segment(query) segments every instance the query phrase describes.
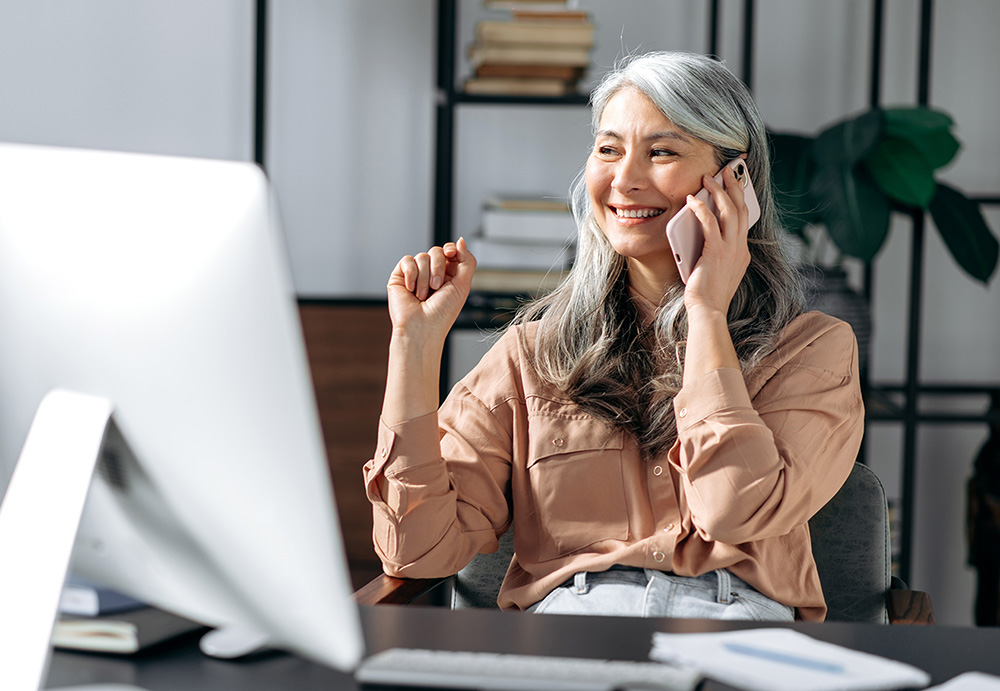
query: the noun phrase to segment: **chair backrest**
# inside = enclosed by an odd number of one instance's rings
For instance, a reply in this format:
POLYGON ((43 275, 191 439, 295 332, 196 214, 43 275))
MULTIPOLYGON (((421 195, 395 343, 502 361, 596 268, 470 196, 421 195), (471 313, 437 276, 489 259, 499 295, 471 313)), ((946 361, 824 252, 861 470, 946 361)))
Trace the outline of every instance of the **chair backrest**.
POLYGON ((848 479, 837 495, 809 521, 813 552, 828 607, 827 619, 833 621, 888 623, 887 596, 891 581, 891 554, 887 503, 883 487, 875 473, 866 466, 856 463, 848 479))
MULTIPOLYGON (((813 551, 828 607, 827 620, 888 623, 886 595, 890 586, 891 572, 887 505, 883 488, 875 473, 867 467, 856 463, 848 479, 835 497, 809 521, 813 551)), ((455 578, 452 594, 452 607, 496 607, 496 598, 513 554, 513 531, 509 530, 501 539, 499 548, 495 553, 478 555, 455 578)))
POLYGON ((453 578, 452 597, 452 608, 478 607, 491 608, 497 607, 497 598, 502 581, 505 576, 514 553, 513 538, 513 529, 511 528, 499 539, 499 546, 495 553, 487 554, 479 554, 453 578))

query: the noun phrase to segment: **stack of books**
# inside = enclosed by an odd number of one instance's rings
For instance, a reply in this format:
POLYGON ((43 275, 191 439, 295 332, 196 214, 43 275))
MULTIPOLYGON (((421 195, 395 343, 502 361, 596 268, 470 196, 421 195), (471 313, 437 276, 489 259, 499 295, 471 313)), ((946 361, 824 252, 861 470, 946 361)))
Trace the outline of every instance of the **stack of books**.
POLYGON ((99 584, 72 575, 64 588, 59 607, 59 617, 54 626, 51 640, 53 647, 106 653, 133 654, 192 633, 203 633, 208 630, 204 625, 147 604, 99 584))
POLYGON ((577 85, 590 63, 590 53, 594 44, 594 26, 587 12, 571 9, 566 2, 547 2, 484 0, 487 6, 510 10, 510 17, 505 20, 484 20, 477 23, 475 42, 469 47, 469 57, 475 75, 465 81, 464 89, 467 93, 502 95, 561 96, 577 92, 577 85))
POLYGON ((477 269, 473 279, 473 291, 535 295, 551 290, 564 278, 574 258, 576 230, 575 223, 565 200, 533 197, 493 197, 484 204, 480 236, 468 239, 470 249, 477 259, 477 269))

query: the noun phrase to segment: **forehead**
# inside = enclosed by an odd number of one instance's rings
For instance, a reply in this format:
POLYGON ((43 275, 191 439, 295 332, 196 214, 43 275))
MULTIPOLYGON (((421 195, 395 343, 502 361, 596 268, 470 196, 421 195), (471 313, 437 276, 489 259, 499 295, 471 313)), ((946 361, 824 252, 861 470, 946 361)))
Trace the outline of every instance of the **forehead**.
POLYGON ((623 136, 638 133, 645 135, 656 133, 693 142, 698 141, 685 133, 663 114, 647 96, 635 87, 625 86, 612 95, 602 111, 598 125, 598 134, 623 136))

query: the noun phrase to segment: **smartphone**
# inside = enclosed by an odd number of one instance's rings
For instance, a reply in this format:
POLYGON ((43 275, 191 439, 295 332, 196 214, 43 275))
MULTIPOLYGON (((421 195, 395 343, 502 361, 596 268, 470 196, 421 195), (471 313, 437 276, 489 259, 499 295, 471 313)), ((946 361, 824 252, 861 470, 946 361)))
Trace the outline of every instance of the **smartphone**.
MULTIPOLYGON (((697 262, 701 255, 704 243, 704 236, 701 223, 690 207, 686 205, 667 223, 666 232, 682 281, 686 283, 697 262)), ((728 163, 713 178, 722 185, 724 168, 733 168, 737 180, 743 184, 744 192, 744 200, 747 206, 749 215, 749 226, 753 226, 760 218, 760 208, 744 158, 736 158, 728 163)), ((698 199, 706 202, 713 213, 717 215, 718 210, 708 190, 703 188, 694 196, 698 199)))

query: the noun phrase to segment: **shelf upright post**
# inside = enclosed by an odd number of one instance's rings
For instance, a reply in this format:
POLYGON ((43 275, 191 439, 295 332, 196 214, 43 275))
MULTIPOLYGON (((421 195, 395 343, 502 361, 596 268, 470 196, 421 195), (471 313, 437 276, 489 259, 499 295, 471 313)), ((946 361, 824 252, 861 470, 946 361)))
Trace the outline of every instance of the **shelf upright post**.
MULTIPOLYGON (((872 7, 872 23, 870 65, 869 96, 868 103, 871 110, 879 107, 881 100, 882 65, 883 51, 882 47, 884 16, 884 0, 873 0, 872 7)), ((863 281, 862 296, 870 307, 874 290, 874 269, 871 261, 865 261, 863 269, 863 281)), ((859 373, 863 392, 869 388, 870 380, 870 366, 871 354, 869 353, 868 361, 862 367, 859 373)), ((858 462, 867 465, 867 440, 863 438, 859 451, 858 462)))
POLYGON ((743 27, 742 64, 743 80, 748 89, 752 92, 753 66, 755 21, 755 0, 744 0, 743 27))
MULTIPOLYGON (((883 64, 884 0, 873 0, 872 9, 872 29, 871 64, 870 75, 869 108, 874 109, 879 107, 881 102, 881 91, 883 64)), ((874 272, 872 262, 868 261, 864 265, 863 288, 863 295, 870 304, 874 291, 874 272)), ((863 384, 867 384, 869 380, 868 364, 861 373, 863 384)))
MULTIPOLYGON (((433 245, 440 245, 452 239, 454 144, 455 65, 457 33, 457 0, 438 0, 436 117, 435 168, 433 224, 433 245)), ((450 343, 446 341, 442 357, 440 380, 440 394, 442 399, 447 393, 450 375, 450 343)))
POLYGON ((872 13, 872 38, 869 107, 874 108, 878 107, 881 101, 882 64, 883 50, 884 0, 873 0, 872 13))
POLYGON ((711 0, 709 7, 708 53, 712 58, 720 59, 719 50, 720 9, 720 0, 711 0))
POLYGON ((254 161, 265 170, 265 134, 267 99, 266 100, 268 45, 268 0, 257 0, 255 9, 254 104, 254 161))
MULTIPOLYGON (((912 224, 909 303, 908 308, 908 335, 906 369, 902 482, 902 513, 900 527, 900 577, 908 583, 911 572, 915 493, 917 431, 919 412, 918 408, 920 367, 921 312, 924 253, 925 215, 920 209, 911 213, 912 224)), ((917 105, 924 106, 929 105, 933 0, 921 0, 917 105)))

